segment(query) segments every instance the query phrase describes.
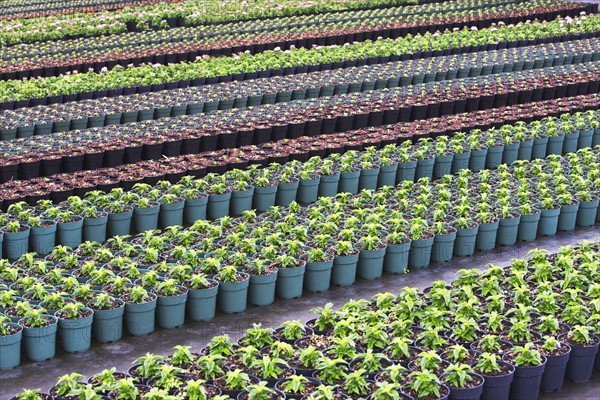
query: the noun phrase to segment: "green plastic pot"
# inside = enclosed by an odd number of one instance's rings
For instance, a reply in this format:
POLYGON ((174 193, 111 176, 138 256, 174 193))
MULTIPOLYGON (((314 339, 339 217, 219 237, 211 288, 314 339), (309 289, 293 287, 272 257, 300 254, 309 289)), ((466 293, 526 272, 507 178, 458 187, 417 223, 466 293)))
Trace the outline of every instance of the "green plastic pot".
POLYGON ((133 209, 120 213, 108 213, 107 234, 108 237, 121 236, 125 236, 131 234, 131 225, 133 214, 133 209))
POLYGON ((370 190, 376 190, 377 186, 378 178, 380 170, 380 166, 375 168, 367 169, 362 169, 360 170, 358 190, 360 191, 365 189, 370 190))
POLYGON ((468 169, 469 167, 469 161, 471 156, 471 152, 469 151, 470 152, 466 152, 455 154, 453 156, 452 164, 451 169, 451 173, 454 174, 459 173, 457 172, 461 170, 468 169))
POLYGON ((549 138, 547 136, 543 137, 534 139, 532 149, 532 153, 531 155, 532 159, 541 159, 546 157, 546 155, 548 144, 549 138))
POLYGON ((10 260, 16 260, 28 251, 29 243, 29 238, 31 230, 27 225, 25 230, 17 232, 4 232, 4 240, 3 244, 4 250, 4 257, 10 260))
POLYGON ((152 300, 144 303, 125 303, 125 310, 124 319, 127 332, 132 335, 137 336, 143 336, 152 333, 155 328, 155 312, 157 304, 157 296, 152 294, 152 300))
POLYGON ((103 343, 110 343, 119 341, 122 337, 123 331, 123 322, 125 310, 125 303, 122 301, 117 299, 120 305, 116 308, 107 310, 94 310, 92 329, 93 338, 97 341, 103 343))
POLYGON ((487 148, 485 149, 479 149, 471 151, 471 155, 469 161, 469 169, 474 172, 478 172, 485 168, 486 158, 488 150, 487 148))
POLYGON ((3 256, 3 248, 4 234, 1 230, 0 232, 0 260, 3 256))
MULTIPOLYGON (((17 138, 29 138, 33 136, 35 127, 32 125, 28 126, 23 126, 17 127, 17 138)), ((71 130, 78 129, 85 129, 85 127, 82 127, 78 128, 71 128, 71 130)), ((86 123, 87 125, 87 120, 86 123)))
POLYGON ((331 273, 333 266, 333 260, 329 261, 321 262, 307 262, 304 277, 304 290, 315 293, 327 291, 329 289, 331 280, 331 273))
POLYGON ((340 178, 340 174, 339 173, 332 175, 322 175, 320 180, 318 192, 318 197, 334 197, 338 193, 338 189, 340 178))
POLYGON ((271 207, 275 205, 277 191, 278 185, 271 185, 273 186, 261 187, 255 187, 254 195, 253 200, 253 208, 260 212, 264 212, 271 207))
POLYGON ((217 285, 213 287, 205 289, 190 289, 188 292, 188 297, 186 305, 188 317, 193 321, 207 321, 213 319, 216 313, 217 298, 218 292, 218 282, 211 279, 210 281, 216 282, 217 285))
POLYGON ((454 156, 451 154, 447 155, 441 156, 436 156, 434 161, 433 178, 437 179, 452 172, 452 165, 454 156))
POLYGON ((156 315, 156 323, 161 327, 167 329, 171 329, 179 327, 183 325, 185 320, 186 304, 188 293, 187 288, 184 293, 173 296, 158 296, 157 300, 156 315))
POLYGON ((358 253, 344 256, 338 256, 334 257, 331 273, 331 279, 330 284, 337 286, 349 286, 355 283, 356 278, 357 266, 359 255, 358 253))
MULTIPOLYGON (((104 119, 105 125, 113 125, 120 124, 121 122, 122 117, 122 113, 118 113, 114 114, 110 114, 106 115, 104 119)), ((56 130, 56 125, 55 128, 56 130)), ((64 129, 67 130, 69 129, 64 129)))
POLYGON ((277 191, 275 201, 276 206, 287 206, 296 200, 297 195, 299 186, 299 179, 294 182, 280 182, 277 187, 277 191))
POLYGON ((546 209, 542 209, 540 215, 540 219, 538 225, 538 235, 543 236, 552 236, 556 235, 558 224, 558 220, 561 210, 560 212, 561 207, 559 205, 557 208, 545 210, 546 209))
POLYGON ((248 289, 250 277, 248 274, 239 272, 244 276, 244 280, 237 282, 228 283, 226 282, 220 282, 218 294, 218 304, 221 311, 228 314, 239 313, 245 311, 247 306, 248 289))
POLYGON ((386 247, 381 249, 371 250, 361 250, 359 253, 359 257, 357 265, 357 276, 362 279, 369 280, 377 279, 381 277, 383 272, 383 264, 386 251, 386 247))
POLYGON ((0 140, 4 141, 5 140, 9 140, 16 139, 17 135, 17 128, 11 128, 7 129, 4 129, 0 130, 0 140))
POLYGON ((431 258, 432 249, 434 241, 434 236, 430 237, 432 238, 412 240, 409 254, 408 267, 420 268, 428 266, 430 264, 431 258))
POLYGON ((62 245, 71 247, 72 248, 76 248, 82 243, 83 239, 83 217, 78 216, 76 220, 72 222, 64 223, 59 222, 57 225, 57 242, 62 245))
POLYGON ((398 167, 396 178, 396 183, 399 183, 403 181, 415 181, 415 177, 417 164, 416 160, 408 162, 399 162, 398 167))
POLYGON ((305 205, 313 203, 317 200, 320 180, 320 176, 318 174, 317 177, 313 179, 300 179, 299 184, 297 195, 297 201, 301 204, 305 205))
POLYGON ((501 145, 499 146, 493 146, 488 148, 487 151, 485 166, 488 169, 495 169, 502 163, 502 159, 505 145, 501 145))
POLYGON ((25 353, 29 359, 35 362, 39 362, 54 358, 56 351, 56 341, 58 325, 58 320, 56 317, 47 315, 46 317, 50 317, 54 320, 50 325, 36 328, 30 328, 24 327, 23 330, 22 343, 25 353))
POLYGON ((474 254, 477 235, 479 227, 478 225, 473 228, 457 228, 457 235, 454 244, 453 255, 463 257, 466 256, 471 256, 474 254))
POLYGON ((92 310, 88 308, 91 313, 89 316, 79 319, 74 320, 58 318, 57 314, 61 312, 59 311, 55 315, 58 319, 58 335, 60 339, 63 350, 70 353, 75 353, 87 351, 91 345, 93 314, 94 314, 92 310))
POLYGON ((410 247, 411 249, 411 240, 406 237, 405 242, 398 244, 388 244, 386 249, 386 253, 384 259, 383 272, 391 274, 398 274, 405 273, 408 266, 410 247))
POLYGON ((205 196, 197 199, 186 199, 184 209, 184 219, 185 223, 191 225, 195 222, 199 220, 207 220, 207 212, 208 196, 205 196))
POLYGON ((481 223, 478 230, 476 242, 476 249, 482 251, 490 251, 495 247, 498 228, 499 226, 499 219, 494 222, 490 223, 481 223))
POLYGON ((599 205, 600 199, 596 199, 589 201, 580 201, 576 220, 576 224, 579 226, 585 227, 594 225, 596 220, 598 207, 599 205))
POLYGON ((17 367, 20 363, 21 347, 21 343, 23 335, 23 329, 18 323, 8 323, 8 326, 14 328, 18 328, 18 331, 10 335, 0 336, 0 370, 8 370, 17 367))
POLYGON ((586 130, 584 131, 579 131, 579 135, 577 147, 579 149, 592 147, 592 142, 593 138, 594 130, 586 130))
POLYGON ((391 186, 395 186, 396 182, 396 177, 398 168, 398 164, 397 163, 390 165, 386 165, 380 166, 379 174, 377 182, 377 187, 391 186))
POLYGON ((301 266, 293 268, 280 268, 278 274, 276 288, 276 293, 279 298, 284 299, 291 299, 300 297, 302 295, 304 278, 306 264, 301 265, 301 266))
POLYGON ((55 246, 56 240, 57 223, 52 220, 45 220, 47 221, 51 221, 52 225, 48 226, 36 227, 31 227, 31 231, 29 240, 30 244, 30 249, 40 255, 46 255, 50 253, 55 246))
POLYGON ((360 176, 361 172, 359 169, 355 171, 344 171, 340 173, 340 177, 338 189, 340 193, 349 193, 354 194, 358 193, 359 181, 360 176))
POLYGON ((457 234, 457 229, 450 227, 452 231, 451 233, 441 234, 435 234, 433 244, 431 251, 431 262, 446 262, 451 260, 453 255, 454 245, 457 234))
POLYGON ((567 205, 562 205, 560 211, 558 220, 557 229, 561 231, 570 231, 575 229, 577 217, 579 206, 579 200, 575 204, 567 205))
POLYGON ((83 229, 83 241, 91 241, 95 242, 102 243, 106 240, 107 227, 108 219, 108 214, 100 217, 94 218, 84 218, 83 229))
POLYGON ((515 142, 517 143, 506 144, 504 145, 504 149, 502 157, 502 163, 510 165, 511 164, 515 162, 518 158, 519 151, 520 147, 520 142, 515 142))
POLYGON ((152 202, 152 207, 142 208, 135 207, 133 211, 133 220, 136 232, 144 232, 150 230, 154 230, 158 229, 158 224, 160 209, 160 205, 156 202, 152 202))
POLYGON ((565 135, 561 135, 557 136, 551 136, 548 138, 547 149, 546 155, 554 155, 552 154, 561 155, 563 152, 563 147, 565 139, 565 135))
POLYGON ((425 177, 431 179, 433 176, 433 171, 435 160, 434 156, 433 158, 421 160, 417 160, 417 165, 415 173, 415 181, 425 177))
POLYGON ((518 160, 530 160, 532 159, 533 149, 533 145, 534 141, 533 140, 529 140, 527 141, 521 142, 519 147, 518 154, 518 160))
POLYGON ((232 194, 230 204, 230 215, 235 216, 239 216, 245 211, 252 209, 252 204, 254 192, 254 186, 249 189, 240 191, 236 190, 232 191, 232 194))
POLYGON ((594 129, 594 131, 592 139, 592 147, 594 147, 598 145, 600 145, 600 128, 596 128, 598 129, 594 129))
POLYGON ((521 215, 511 218, 500 218, 499 225, 497 233, 496 242, 497 245, 506 246, 511 246, 515 244, 517 240, 520 223, 521 219, 521 215))
POLYGON ((578 147, 579 131, 575 131, 564 135, 564 140, 562 152, 566 154, 567 153, 572 153, 576 151, 578 147))
POLYGON ((183 218, 185 203, 185 199, 179 199, 179 201, 170 204, 162 203, 160 205, 159 222, 161 227, 164 228, 171 226, 183 226, 183 218))
POLYGON ((521 215, 521 217, 518 229, 517 240, 522 241, 531 241, 535 240, 537 236, 538 226, 541 215, 541 211, 537 209, 534 209, 532 214, 527 214, 521 215))
POLYGON ((232 194, 231 192, 227 192, 222 194, 210 194, 208 197, 206 212, 208 219, 212 220, 220 218, 229 215, 230 202, 232 194))
POLYGON ((275 300, 275 294, 278 272, 276 270, 275 272, 267 275, 250 275, 250 278, 248 292, 248 303, 252 305, 263 306, 273 304, 275 300))
POLYGON ((97 128, 104 127, 105 125, 105 116, 96 116, 92 117, 89 117, 88 124, 88 128, 92 128, 96 127, 97 128))

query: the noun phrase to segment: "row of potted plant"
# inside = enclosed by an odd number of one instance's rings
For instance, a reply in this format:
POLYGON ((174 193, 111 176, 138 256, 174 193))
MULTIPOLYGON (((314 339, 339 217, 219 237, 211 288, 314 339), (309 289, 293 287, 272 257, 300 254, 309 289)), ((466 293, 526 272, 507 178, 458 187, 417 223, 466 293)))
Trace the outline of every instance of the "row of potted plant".
POLYGON ((538 100, 598 92, 600 62, 592 62, 584 64, 557 67, 480 77, 428 83, 404 87, 282 103, 257 106, 245 109, 219 110, 209 114, 182 116, 122 125, 59 133, 49 136, 39 136, 0 142, 4 181, 20 176, 39 177, 41 160, 56 159, 56 155, 68 154, 71 161, 63 164, 64 173, 84 169, 84 155, 94 153, 96 160, 95 168, 103 166, 107 150, 116 155, 106 161, 113 166, 125 162, 124 154, 125 148, 138 148, 138 159, 159 159, 162 155, 173 156, 181 154, 181 144, 184 139, 199 140, 205 152, 252 143, 257 144, 312 134, 341 132, 364 127, 429 118, 450 114, 528 102, 538 100))
POLYGON ((286 206, 295 201, 304 204, 314 203, 319 196, 334 196, 342 191, 356 194, 359 190, 395 186, 405 180, 413 181, 424 177, 434 179, 468 168, 476 172, 485 168, 494 169, 502 163, 511 164, 517 160, 544 158, 548 155, 568 153, 600 144, 600 112, 589 111, 585 113, 564 114, 559 118, 547 118, 527 124, 520 122, 487 131, 476 130, 457 134, 451 139, 447 136, 439 136, 433 139, 420 139, 416 144, 406 141, 399 146, 390 143, 378 151, 372 146, 363 151, 312 158, 303 164, 298 161, 271 165, 265 171, 256 164, 246 170, 235 169, 222 174, 211 173, 200 180, 187 176, 175 185, 163 180, 153 187, 147 184, 135 184, 132 191, 123 197, 119 210, 129 209, 127 223, 115 219, 113 207, 114 194, 98 191, 92 192, 84 198, 73 196, 54 207, 49 200, 40 200, 34 208, 23 202, 10 205, 6 214, 0 213, 0 232, 8 233, 6 258, 16 259, 29 250, 45 256, 58 244, 75 247, 87 240, 103 243, 107 237, 194 223, 199 219, 213 219, 228 215, 237 216, 253 208, 264 213, 272 205, 286 206), (228 193, 229 197, 217 213, 213 207, 208 214, 209 203, 219 192, 228 193), (22 236, 18 244, 13 235, 22 236), (30 232, 22 233, 24 225, 30 232), (117 229, 117 222, 124 227, 117 229))
MULTIPOLYGON (((328 16, 318 19, 311 17, 280 19, 269 21, 251 21, 240 26, 236 24, 214 25, 188 32, 188 28, 178 28, 177 32, 181 38, 168 36, 167 43, 151 43, 151 46, 140 46, 135 43, 129 43, 125 46, 113 47, 109 53, 105 52, 102 57, 105 61, 122 58, 125 52, 129 58, 135 57, 139 58, 150 52, 162 63, 171 62, 173 57, 166 61, 165 54, 196 52, 200 55, 207 54, 228 56, 249 46, 273 49, 278 46, 295 43, 300 46, 309 42, 319 44, 332 44, 373 39, 379 36, 404 36, 411 31, 410 26, 418 26, 421 31, 434 29, 425 27, 432 26, 436 29, 452 27, 451 20, 445 24, 434 24, 439 17, 440 11, 428 14, 422 12, 397 10, 396 15, 390 15, 390 9, 362 14, 341 15, 334 18, 328 16), (154 48, 158 45, 163 48, 161 53, 156 53, 154 48)), ((99 60, 90 59, 85 48, 65 49, 63 53, 55 54, 50 57, 44 53, 44 65, 37 61, 37 71, 32 77, 39 76, 40 68, 56 66, 69 66, 74 64, 73 60, 62 60, 62 54, 87 58, 87 62, 95 62, 99 60), (54 58, 54 65, 46 62, 49 58, 54 58)), ((15 69, 11 68, 3 70, 6 78, 26 78, 31 74, 14 74, 14 72, 32 70, 34 60, 26 53, 13 58, 8 54, 4 56, 13 65, 20 65, 15 69)), ((481 5, 477 0, 474 5, 469 3, 453 7, 446 6, 443 11, 446 19, 463 14, 467 9, 476 14, 481 5)), ((508 10, 516 6, 510 3, 522 0, 498 0, 496 6, 502 6, 507 1, 508 10)), ((575 10, 570 10, 569 15, 576 14, 575 10)), ((503 11, 501 7, 494 15, 503 11)), ((407 9, 413 10, 414 6, 407 9)))
MULTIPOLYGON (((542 392, 561 390, 565 379, 583 382, 590 380, 595 361, 599 368, 600 292, 594 263, 599 259, 598 242, 584 242, 576 246, 564 246, 555 255, 539 249, 530 251, 527 259, 517 259, 507 268, 490 265, 486 271, 460 270, 452 284, 437 280, 422 291, 407 287, 398 294, 378 293, 370 299, 351 300, 334 311, 332 303, 312 310, 317 317, 305 323, 288 320, 275 329, 253 324, 236 343, 227 335, 213 336, 204 348, 196 350, 188 346, 176 346, 169 356, 148 353, 136 359, 127 371, 117 372, 115 368, 103 370, 86 379, 78 373, 63 375, 46 394, 37 389, 16 395, 15 400, 51 399, 55 396, 80 396, 116 399, 287 399, 321 400, 346 398, 389 399, 438 399, 459 398, 534 399, 542 392)), ((18 343, 24 330, 33 329, 3 322, 4 336, 18 343)))
POLYGON ((509 49, 475 53, 467 55, 455 55, 364 66, 241 82, 233 82, 159 92, 82 101, 74 103, 56 104, 3 112, 0 116, 0 140, 6 140, 78 129, 95 127, 190 114, 211 112, 220 109, 237 108, 364 91, 407 86, 427 82, 465 78, 519 70, 528 70, 561 65, 567 65, 600 60, 600 39, 596 38, 553 44, 544 44, 533 47, 509 49))
MULTIPOLYGON (((272 303, 276 296, 289 299, 301 296, 303 291, 327 291, 331 285, 352 285, 357 278, 377 279, 384 273, 403 273, 409 268, 423 268, 431 262, 449 261, 453 256, 469 256, 476 250, 489 251, 497 245, 512 245, 519 239, 532 240, 538 235, 553 235, 558 230, 573 230, 577 224, 589 226, 597 219, 599 189, 597 175, 600 153, 598 148, 594 151, 587 149, 562 157, 556 155, 544 160, 522 161, 511 166, 503 165, 496 171, 485 170, 475 173, 465 170, 454 177, 449 174, 433 184, 425 177, 416 183, 405 181, 395 188, 389 186, 377 191, 363 190, 356 197, 348 193, 322 198, 306 209, 293 202, 288 208, 272 207, 260 217, 250 210, 237 219, 223 218, 214 222, 198 221, 190 228, 172 227, 159 236, 153 230, 131 238, 114 237, 101 247, 98 243, 86 242, 75 251, 59 245, 43 260, 30 253, 11 264, 4 260, 1 278, 13 292, 6 296, 6 314, 18 320, 32 308, 16 302, 43 301, 52 290, 64 291, 67 296, 81 295, 81 285, 91 297, 94 289, 120 296, 122 300, 140 305, 125 311, 125 325, 131 334, 141 335, 153 332, 155 324, 172 329, 184 323, 187 306, 189 318, 197 318, 197 312, 207 312, 212 319, 216 305, 225 313, 243 312, 249 304, 264 305, 272 303), (185 286, 196 274, 207 275, 219 282, 218 289, 202 296, 204 302, 189 300, 185 286), (167 316, 156 310, 156 293, 171 296, 167 316), (141 294, 134 301, 133 293, 141 294)), ((113 318, 110 323, 123 325, 122 314, 113 318)), ((53 347, 43 347, 52 354, 53 347)))
MULTIPOLYGON (((371 20, 394 18, 405 15, 415 15, 437 13, 442 9, 441 5, 435 4, 430 6, 385 8, 365 11, 339 12, 331 14, 285 17, 268 20, 254 20, 243 22, 207 25, 202 26, 143 32, 133 32, 116 35, 101 37, 53 41, 9 47, 2 58, 8 61, 12 59, 25 64, 23 69, 31 69, 32 62, 46 59, 45 62, 64 57, 85 57, 102 54, 102 49, 106 54, 104 60, 113 60, 109 53, 120 53, 151 44, 156 45, 154 46, 193 43, 192 39, 198 41, 232 39, 237 35, 241 38, 250 38, 249 33, 258 37, 268 33, 275 37, 287 32, 308 31, 311 26, 319 27, 326 23, 333 25, 348 21, 371 20), (57 49, 58 43, 62 45, 57 49)), ((453 2, 445 2, 444 9, 453 11, 457 10, 481 8, 483 3, 479 0, 460 0, 453 2)), ((513 2, 516 0, 496 0, 491 4, 500 5, 513 2)), ((56 65, 70 65, 65 63, 56 65)))
POLYGON ((119 10, 126 7, 140 7, 158 3, 161 0, 127 0, 123 1, 109 0, 82 1, 80 0, 56 1, 47 2, 39 1, 25 2, 18 0, 3 2, 3 8, 0 12, 0 20, 12 20, 36 18, 60 14, 87 13, 94 13, 102 11, 110 11, 119 10))
POLYGON ((164 2, 144 7, 128 8, 112 12, 99 12, 91 14, 80 13, 33 18, 19 21, 7 21, 0 23, 3 33, 1 41, 2 45, 59 39, 66 37, 80 37, 120 33, 130 30, 147 29, 151 26, 161 28, 184 25, 184 18, 190 18, 199 24, 286 16, 291 15, 314 14, 366 8, 377 8, 381 6, 395 6, 404 4, 427 3, 436 1, 421 0, 417 1, 395 0, 344 1, 331 5, 321 0, 309 5, 300 5, 293 1, 286 0, 277 7, 272 7, 263 1, 248 4, 238 1, 222 4, 207 4, 197 0, 186 0, 181 2, 164 2), (9 33, 10 28, 15 31, 9 33))
POLYGON ((370 57, 385 57, 412 54, 415 58, 419 54, 439 50, 462 48, 471 45, 477 46, 488 43, 497 44, 506 41, 514 42, 525 39, 548 38, 566 34, 598 31, 598 16, 583 16, 572 23, 564 23, 563 19, 547 22, 536 22, 514 26, 503 25, 476 31, 466 29, 441 33, 412 36, 396 39, 370 41, 343 46, 330 46, 307 49, 294 49, 287 52, 270 50, 260 54, 242 54, 231 57, 203 58, 194 62, 159 66, 152 65, 134 68, 118 69, 100 73, 86 72, 89 67, 75 67, 80 73, 55 77, 0 82, 0 98, 4 108, 18 108, 30 105, 68 101, 108 95, 103 90, 118 91, 122 88, 129 88, 120 92, 125 94, 173 87, 169 82, 181 82, 183 86, 201 84, 206 78, 235 75, 237 79, 267 75, 274 70, 282 74, 287 70, 296 71, 299 67, 318 66, 322 64, 341 63, 345 60, 366 60, 370 57))
MULTIPOLYGON (((531 121, 562 113, 597 109, 600 99, 598 94, 531 103, 488 110, 454 115, 378 128, 363 129, 341 133, 304 137, 259 145, 242 146, 238 148, 128 164, 117 167, 78 172, 70 174, 57 174, 50 177, 36 178, 25 181, 8 181, 0 186, 0 198, 4 200, 0 205, 4 209, 17 202, 24 201, 33 204, 42 199, 51 199, 58 204, 73 195, 83 196, 93 190, 109 191, 118 186, 129 190, 137 183, 155 184, 162 179, 176 184, 185 175, 202 177, 211 172, 222 173, 231 169, 244 169, 253 164, 266 165, 273 162, 282 163, 292 160, 306 161, 311 157, 362 149, 369 146, 378 147, 424 137, 451 136, 458 132, 476 128, 483 129, 515 122, 519 120, 531 121)), ((593 139, 592 145, 596 145, 597 141, 593 139)))

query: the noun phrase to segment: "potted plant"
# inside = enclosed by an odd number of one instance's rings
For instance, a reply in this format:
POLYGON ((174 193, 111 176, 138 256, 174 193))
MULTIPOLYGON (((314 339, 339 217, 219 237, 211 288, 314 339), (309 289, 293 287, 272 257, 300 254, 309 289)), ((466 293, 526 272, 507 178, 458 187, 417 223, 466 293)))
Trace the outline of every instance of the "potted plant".
POLYGON ((446 369, 442 377, 442 381, 450 390, 450 398, 467 400, 480 398, 483 391, 484 378, 474 372, 470 366, 465 364, 451 364, 446 369))
POLYGON ((213 384, 221 390, 223 394, 230 396, 230 398, 235 398, 250 385, 259 383, 259 379, 244 372, 240 369, 235 369, 226 372, 221 376, 213 380, 213 384))
POLYGON ((22 224, 17 221, 8 221, 0 231, 3 233, 4 257, 14 261, 27 252, 29 245, 29 238, 31 229, 29 226, 22 224))
POLYGON ((170 329, 182 326, 185 320, 186 304, 188 293, 188 289, 183 286, 177 285, 174 279, 170 278, 164 280, 157 285, 154 292, 158 295, 156 310, 156 321, 160 327, 170 329))
POLYGON ((262 306, 272 304, 275 299, 276 284, 278 273, 278 269, 272 265, 268 265, 260 260, 252 259, 254 260, 249 260, 249 265, 243 268, 243 272, 249 274, 250 278, 248 292, 248 303, 253 305, 262 306))
POLYGON ((121 295, 121 300, 125 301, 125 310, 124 319, 126 328, 129 333, 135 336, 142 336, 153 332, 155 327, 155 311, 157 304, 157 295, 149 292, 142 287, 134 286, 129 288, 126 292, 121 295))
POLYGON ((454 245, 457 233, 457 229, 443 222, 439 221, 433 224, 434 241, 431 250, 431 261, 436 262, 446 262, 451 260, 453 255, 454 245))
POLYGON ((131 234, 131 223, 133 215, 133 207, 125 203, 125 201, 119 198, 117 194, 110 195, 113 197, 112 201, 109 201, 107 205, 103 210, 108 213, 107 232, 107 237, 124 236, 131 234))
MULTIPOLYGON (((304 289, 310 292, 323 292, 329 289, 331 277, 331 271, 333 267, 333 255, 328 250, 327 243, 318 242, 320 243, 314 243, 318 246, 308 251, 306 257, 306 268, 304 276, 304 289)), ((322 236, 326 236, 324 240, 327 240, 327 234, 322 236)))
POLYGON ((225 180, 225 176, 221 176, 213 182, 211 182, 206 190, 208 195, 207 208, 207 217, 212 220, 220 218, 229 214, 230 204, 232 193, 231 187, 230 187, 225 180))
POLYGON ((482 398, 490 399, 491 398, 508 398, 510 391, 512 381, 513 381, 515 368, 510 364, 499 360, 495 354, 489 353, 483 353, 479 356, 479 360, 474 367, 475 372, 476 372, 483 376, 485 380, 483 389, 482 398))
POLYGON ((408 235, 411 240, 411 246, 409 254, 409 259, 408 263, 409 267, 421 268, 430 264, 432 249, 435 238, 435 236, 431 229, 428 222, 422 218, 414 218, 410 221, 410 225, 408 235))
POLYGON ((357 276, 363 279, 376 279, 382 276, 383 270, 383 264, 387 246, 387 244, 374 234, 368 234, 368 233, 359 239, 357 247, 360 249, 357 267, 357 276))
POLYGON ((93 299, 87 303, 87 307, 91 309, 94 313, 93 318, 92 331, 94 339, 102 343, 109 343, 118 341, 122 338, 123 324, 123 318, 125 310, 125 303, 120 299, 114 297, 106 293, 100 293, 95 295, 93 299))
POLYGON ((80 352, 87 351, 91 344, 93 315, 93 311, 80 302, 68 303, 54 314, 58 319, 58 324, 59 336, 63 349, 68 352, 80 352))
POLYGON ((543 338, 539 348, 540 353, 546 357, 546 366, 541 380, 540 391, 545 392, 553 392, 561 389, 563 385, 566 370, 571 350, 570 346, 559 341, 553 337, 549 336, 543 338))
MULTIPOLYGON (((133 213, 133 220, 136 232, 142 232, 156 230, 158 227, 158 222, 160 210, 160 204, 156 201, 142 195, 134 204, 133 213)), ((140 183, 135 185, 141 185, 140 183)))
POLYGON ((0 370, 7 370, 16 367, 20 364, 21 347, 21 343, 23 332, 23 327, 16 323, 11 322, 10 318, 0 315, 0 370))
POLYGON ((272 265, 278 268, 278 274, 276 286, 276 293, 279 298, 286 299, 299 298, 302 294, 304 277, 306 265, 306 262, 298 258, 288 255, 282 255, 277 256, 272 265))
POLYGON ((55 246, 56 242, 57 221, 50 219, 43 219, 38 216, 31 216, 28 220, 28 224, 31 228, 30 239, 30 249, 40 255, 45 255, 50 253, 55 246))
POLYGON ((270 175, 272 174, 271 170, 267 168, 260 171, 254 181, 254 187, 253 208, 260 212, 265 212, 270 207, 275 205, 276 195, 278 186, 276 180, 270 175))
POLYGON ((420 398, 427 398, 439 400, 448 399, 450 394, 450 390, 447 386, 443 385, 438 377, 433 373, 425 370, 423 371, 413 371, 407 378, 408 382, 402 387, 402 391, 413 397, 420 398))
MULTIPOLYGON (((388 244, 385 255, 383 269, 385 273, 398 274, 407 272, 409 258, 409 254, 411 246, 411 239, 401 232, 401 227, 397 231, 393 231, 389 233, 386 239, 388 244)), ((388 221, 389 224, 392 221, 388 221)))
POLYGON ((594 362, 594 358, 600 344, 600 339, 595 335, 591 333, 593 329, 584 325, 571 326, 571 331, 560 336, 558 339, 564 343, 568 344, 571 348, 571 352, 567 366, 565 377, 576 382, 584 382, 589 380, 591 376, 594 362))
POLYGON ((23 326, 23 344, 27 357, 33 361, 44 361, 54 357, 56 349, 56 337, 58 325, 58 321, 56 317, 45 314, 45 309, 33 309, 28 312, 26 316, 19 321, 19 325, 23 326))
POLYGON ((219 273, 215 276, 215 280, 219 282, 218 301, 219 308, 226 313, 237 313, 242 312, 246 309, 247 303, 247 298, 250 276, 246 273, 238 271, 234 266, 226 266, 221 269, 219 273))
POLYGON ((57 240, 59 244, 75 248, 81 244, 83 239, 83 217, 67 211, 58 214, 56 221, 58 222, 57 229, 57 240))
POLYGON ((102 243, 106 240, 106 235, 108 219, 108 213, 100 210, 93 206, 89 206, 82 209, 81 215, 84 217, 83 228, 83 240, 88 241, 102 243))
POLYGON ((165 228, 171 226, 183 226, 183 219, 185 200, 173 193, 167 193, 157 200, 160 205, 159 221, 162 228, 165 228))
POLYGON ((218 288, 219 284, 216 280, 207 278, 204 274, 194 274, 189 279, 184 282, 184 286, 188 289, 187 310, 187 314, 190 319, 194 321, 205 321, 214 318, 216 310, 218 288))
POLYGON ((509 362, 515 366, 514 376, 510 391, 510 397, 516 399, 524 399, 539 398, 540 385, 546 362, 546 358, 539 353, 533 343, 528 343, 523 346, 515 346, 508 352, 503 355, 503 360, 509 362))

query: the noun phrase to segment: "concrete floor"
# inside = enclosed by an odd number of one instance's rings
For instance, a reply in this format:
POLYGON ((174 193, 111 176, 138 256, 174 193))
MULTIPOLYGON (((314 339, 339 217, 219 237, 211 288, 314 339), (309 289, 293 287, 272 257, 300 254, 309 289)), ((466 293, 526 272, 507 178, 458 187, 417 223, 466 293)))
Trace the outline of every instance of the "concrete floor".
MULTIPOLYGON (((456 259, 444 264, 433 265, 424 269, 410 271, 408 274, 396 276, 385 275, 382 279, 374 281, 361 281, 350 287, 343 288, 337 287, 320 294, 305 294, 300 299, 276 301, 273 305, 265 307, 251 307, 245 313, 237 315, 219 315, 211 322, 186 323, 182 328, 174 330, 159 330, 146 337, 126 337, 118 343, 101 345, 94 342, 91 350, 81 354, 60 354, 52 360, 41 363, 33 363, 25 360, 21 366, 13 370, 0 372, 0 400, 8 399, 23 388, 40 388, 47 389, 52 386, 58 376, 75 371, 87 376, 113 366, 120 370, 126 370, 134 359, 148 352, 159 354, 170 354, 172 347, 177 344, 191 345, 195 350, 202 348, 212 336, 226 333, 237 339, 250 324, 261 322, 263 326, 276 327, 285 320, 298 319, 305 321, 311 318, 310 309, 332 301, 337 307, 351 299, 368 298, 377 293, 386 291, 397 293, 405 286, 424 288, 435 280, 443 279, 449 281, 453 280, 456 270, 463 268, 484 268, 486 264, 491 263, 503 266, 509 264, 511 259, 525 257, 528 251, 537 246, 554 252, 558 247, 600 237, 600 226, 569 232, 563 232, 555 237, 542 238, 534 243, 522 243, 516 246, 505 248, 499 248, 487 253, 476 253, 473 257, 456 259)), ((600 373, 596 372, 591 382, 583 384, 567 383, 563 391, 543 396, 544 399, 600 399, 600 373)))

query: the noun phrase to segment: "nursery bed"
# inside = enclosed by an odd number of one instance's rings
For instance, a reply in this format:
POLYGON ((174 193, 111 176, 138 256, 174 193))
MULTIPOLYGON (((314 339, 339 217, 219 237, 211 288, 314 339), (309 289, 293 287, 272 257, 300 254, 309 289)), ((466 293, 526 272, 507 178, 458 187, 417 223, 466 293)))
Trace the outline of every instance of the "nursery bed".
MULTIPOLYGON (((377 293, 388 291, 397 295, 404 286, 424 288, 430 285, 432 281, 443 279, 449 282, 455 278, 455 272, 462 268, 473 268, 484 269, 489 262, 502 266, 509 265, 512 258, 523 258, 530 249, 543 248, 553 253, 560 247, 598 238, 600 234, 600 225, 569 232, 560 232, 554 237, 543 237, 532 243, 524 243, 508 248, 498 248, 490 252, 478 252, 472 257, 457 258, 447 263, 433 265, 424 269, 416 269, 405 275, 386 275, 377 281, 361 281, 349 287, 335 287, 324 293, 306 293, 300 298, 287 301, 281 300, 270 306, 249 308, 245 313, 234 315, 220 314, 210 322, 190 322, 176 331, 160 329, 148 336, 140 337, 129 336, 114 344, 95 344, 89 351, 79 354, 59 354, 51 360, 43 363, 33 363, 25 360, 17 369, 1 372, 0 377, 0 398, 6 399, 25 388, 38 388, 49 389, 60 375, 75 371, 88 376, 114 366, 120 371, 128 370, 132 360, 150 351, 156 354, 171 354, 173 346, 180 344, 192 346, 194 350, 200 350, 213 336, 227 333, 236 340, 254 323, 262 323, 264 327, 276 327, 284 321, 298 319, 305 321, 315 316, 308 311, 327 302, 333 302, 338 307, 350 299, 369 298, 377 293)), ((600 390, 600 372, 596 371, 588 383, 575 383, 566 381, 562 391, 548 394, 542 394, 541 399, 596 399, 600 390)))

